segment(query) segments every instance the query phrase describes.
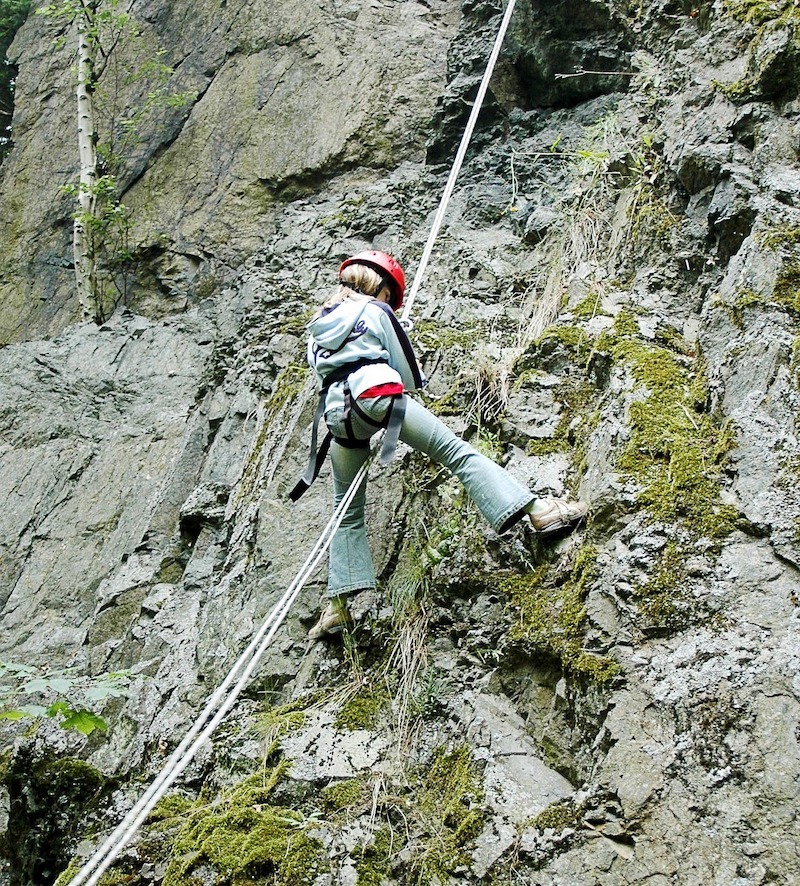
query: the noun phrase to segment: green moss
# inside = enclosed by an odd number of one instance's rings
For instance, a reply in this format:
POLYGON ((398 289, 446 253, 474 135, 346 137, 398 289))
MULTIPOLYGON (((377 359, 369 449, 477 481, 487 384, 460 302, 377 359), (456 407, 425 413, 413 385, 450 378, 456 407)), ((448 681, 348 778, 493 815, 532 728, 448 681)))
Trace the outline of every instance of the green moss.
POLYGON ((184 795, 176 794, 172 794, 162 798, 148 816, 148 822, 164 821, 175 818, 180 818, 185 816, 195 807, 195 802, 184 795))
POLYGON ((763 247, 773 250, 778 250, 791 249, 800 245, 800 227, 792 226, 787 227, 771 229, 758 235, 758 241, 763 247))
POLYGON ((796 12, 793 0, 727 0, 723 6, 724 12, 730 15, 738 21, 751 24, 760 25, 785 15, 794 16, 796 12))
POLYGON ((800 228, 796 227, 774 228, 759 234, 758 239, 761 246, 778 254, 781 261, 771 292, 763 295, 751 289, 744 289, 739 292, 732 307, 728 308, 733 322, 742 329, 744 310, 750 307, 776 305, 784 309, 796 319, 800 317, 800 228))
POLYGON ((653 629, 669 633, 685 628, 692 618, 691 602, 686 589, 686 577, 685 563, 691 552, 674 541, 670 541, 661 553, 655 570, 651 578, 644 584, 637 587, 634 592, 639 611, 653 629))
POLYGON ((266 415, 265 426, 268 427, 283 409, 288 402, 296 398, 302 390, 308 377, 309 371, 308 365, 304 362, 290 363, 278 374, 265 410, 266 415))
POLYGON ((59 875, 55 881, 54 886, 67 886, 76 877, 82 866, 82 860, 78 858, 73 858, 66 869, 59 875))
POLYGON ((542 456, 560 452, 572 452, 574 464, 580 464, 589 437, 597 426, 599 419, 599 411, 589 409, 598 392, 595 386, 581 379, 571 379, 558 385, 554 391, 554 399, 562 405, 559 423, 551 437, 530 439, 525 449, 528 455, 542 456))
POLYGON ((337 714, 335 723, 338 728, 352 730, 373 728, 376 724, 380 712, 388 700, 385 688, 370 685, 360 687, 355 694, 351 696, 337 714))
POLYGON ((314 309, 309 309, 292 315, 290 318, 281 323, 277 330, 278 333, 287 334, 302 338, 307 335, 306 327, 317 311, 314 309))
POLYGON ((639 334, 639 326, 635 315, 632 311, 625 309, 621 309, 615 319, 613 329, 615 336, 622 338, 636 336, 639 334))
POLYGON ((211 865, 232 886, 310 886, 319 874, 327 870, 322 843, 305 832, 303 816, 291 809, 270 805, 270 795, 290 765, 284 760, 272 769, 250 776, 216 802, 191 813, 187 823, 172 846, 172 856, 164 877, 163 886, 195 886, 199 879, 192 872, 200 866, 211 865))
POLYGON ((269 708, 260 715, 256 726, 257 730, 265 736, 270 744, 288 732, 301 728, 305 723, 306 711, 320 700, 324 694, 320 691, 310 693, 283 705, 269 708))
POLYGON ((339 812, 351 809, 364 803, 367 796, 367 784, 363 778, 353 778, 331 784, 322 789, 321 794, 324 805, 329 809, 335 812, 339 812))
MULTIPOLYGON (((141 874, 112 869, 105 872, 100 878, 98 882, 98 886, 138 886, 141 882, 141 874)), ((67 869, 59 875, 55 882, 54 886, 68 886, 78 873, 85 859, 73 859, 67 869)))
POLYGON ((299 395, 305 386, 309 371, 307 363, 291 363, 279 373, 272 388, 272 392, 266 404, 264 422, 245 466, 237 497, 240 503, 253 493, 256 484, 260 459, 267 442, 274 431, 273 424, 288 403, 299 395))
POLYGON ((703 360, 690 360, 665 348, 647 343, 635 336, 617 333, 605 341, 616 361, 624 362, 644 396, 629 405, 630 437, 618 459, 617 466, 622 476, 640 485, 637 503, 649 510, 655 519, 680 523, 696 536, 722 538, 733 530, 739 514, 733 507, 722 505, 719 499, 721 472, 734 441, 729 426, 716 424, 705 410, 707 394, 703 360))
POLYGON ((570 312, 577 320, 590 320, 596 316, 607 316, 607 312, 603 311, 601 306, 602 300, 600 293, 590 293, 585 299, 573 308, 570 312))
POLYGON ((479 777, 468 747, 462 745, 449 752, 440 747, 434 755, 431 765, 425 770, 418 799, 418 806, 431 835, 414 853, 411 864, 412 882, 419 885, 448 882, 457 867, 470 861, 467 850, 481 832, 485 823, 484 796, 479 777))
POLYGON ((566 571, 546 565, 528 574, 501 580, 500 587, 519 611, 519 622, 512 630, 512 637, 528 641, 538 650, 556 658, 565 672, 601 683, 607 682, 619 672, 619 665, 612 660, 589 653, 583 648, 586 613, 584 602, 592 585, 600 575, 596 547, 587 544, 580 548, 574 558, 570 568, 566 571))
POLYGON ((539 830, 551 829, 559 832, 575 826, 581 822, 583 811, 582 806, 569 799, 555 802, 542 811, 532 822, 533 826, 539 830))
POLYGON ((563 345, 567 348, 579 352, 587 347, 590 341, 590 336, 580 327, 563 324, 559 324, 547 328, 533 345, 540 347, 549 343, 558 343, 563 345))
POLYGON ((389 877, 390 863, 393 854, 397 852, 401 846, 401 841, 395 837, 386 827, 378 830, 370 844, 360 849, 354 850, 353 855, 357 858, 356 867, 357 877, 356 886, 380 886, 389 877))
POLYGON ((800 336, 797 336, 792 343, 790 366, 791 371, 797 376, 800 374, 800 336))
POLYGON ((800 316, 800 258, 796 257, 789 260, 784 261, 776 278, 773 290, 773 300, 796 317, 800 316))
POLYGON ((115 783, 85 761, 75 758, 56 758, 48 755, 37 759, 31 757, 29 749, 23 749, 11 760, 5 780, 14 814, 9 818, 6 847, 11 869, 18 872, 18 882, 44 883, 45 875, 67 867, 77 837, 85 830, 87 817, 97 815, 115 783))
POLYGON ((744 321, 745 311, 749 308, 757 306, 764 306, 768 304, 768 300, 763 296, 748 288, 738 292, 733 303, 724 305, 733 324, 739 329, 744 329, 745 324, 744 321))
POLYGON ((450 324, 446 325, 434 320, 422 320, 413 327, 412 338, 419 351, 445 351, 456 349, 472 353, 478 339, 485 334, 486 330, 481 324, 477 323, 470 324, 462 328, 458 328, 450 324))
POLYGON ((800 61, 800 34, 798 30, 800 11, 793 0, 777 0, 773 3, 766 0, 741 0, 727 4, 727 11, 738 20, 755 25, 757 29, 748 49, 746 73, 733 83, 714 82, 714 86, 733 102, 742 102, 772 97, 793 87, 800 61), (790 31, 789 43, 785 48, 769 52, 764 50, 773 44, 772 37, 775 32, 788 27, 790 31))

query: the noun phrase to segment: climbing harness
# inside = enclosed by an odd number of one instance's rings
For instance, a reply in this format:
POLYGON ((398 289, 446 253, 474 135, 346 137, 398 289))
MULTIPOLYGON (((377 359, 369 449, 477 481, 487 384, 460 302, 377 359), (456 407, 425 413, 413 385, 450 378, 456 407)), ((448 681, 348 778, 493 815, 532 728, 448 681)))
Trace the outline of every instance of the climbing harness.
MULTIPOLYGON (((298 573, 220 685, 212 695, 188 732, 149 787, 110 835, 69 882, 69 886, 96 886, 103 874, 118 856, 159 801, 188 765, 230 710, 245 687, 304 585, 319 565, 357 492, 365 481, 374 451, 364 462, 298 573)), ((411 328, 410 314, 465 155, 506 33, 516 0, 509 1, 452 168, 403 312, 401 321, 406 328, 411 328)))
MULTIPOLYGON (((369 446, 369 438, 358 438, 352 428, 352 415, 354 414, 377 431, 382 428, 386 429, 381 450, 380 463, 386 465, 393 459, 406 409, 406 394, 392 395, 391 403, 382 421, 375 421, 359 408, 357 400, 352 397, 348 382, 348 377, 363 367, 388 363, 384 358, 365 358, 340 365, 325 376, 312 425, 309 460, 304 474, 289 494, 290 500, 296 501, 303 495, 318 476, 333 441, 347 448, 365 448, 369 446), (317 451, 318 428, 325 412, 328 391, 335 383, 343 383, 345 438, 336 437, 329 431, 317 451)), ((416 386, 423 385, 413 354, 413 349, 404 329, 389 306, 376 301, 373 306, 385 312, 393 326, 398 341, 413 368, 416 386)), ((399 264, 392 258, 401 279, 403 272, 399 264)), ((398 295, 402 302, 402 288, 398 295)))

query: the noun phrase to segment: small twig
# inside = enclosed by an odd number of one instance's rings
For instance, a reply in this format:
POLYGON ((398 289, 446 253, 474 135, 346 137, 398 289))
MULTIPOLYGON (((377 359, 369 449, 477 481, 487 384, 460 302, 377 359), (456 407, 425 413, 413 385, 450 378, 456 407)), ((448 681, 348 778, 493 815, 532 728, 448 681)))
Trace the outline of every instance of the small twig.
POLYGON ((554 75, 554 79, 565 79, 578 77, 586 75, 597 75, 620 76, 635 76, 636 72, 608 71, 585 70, 579 66, 574 73, 557 73, 554 75))

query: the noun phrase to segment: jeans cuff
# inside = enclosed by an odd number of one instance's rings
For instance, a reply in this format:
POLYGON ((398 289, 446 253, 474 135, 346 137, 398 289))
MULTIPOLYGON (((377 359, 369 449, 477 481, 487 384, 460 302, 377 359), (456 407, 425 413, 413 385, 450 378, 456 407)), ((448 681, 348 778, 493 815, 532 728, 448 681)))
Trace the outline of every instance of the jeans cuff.
POLYGON ((355 584, 336 589, 328 589, 327 593, 327 597, 331 599, 355 593, 359 591, 368 590, 376 590, 376 584, 367 584, 361 583, 359 584, 355 584))

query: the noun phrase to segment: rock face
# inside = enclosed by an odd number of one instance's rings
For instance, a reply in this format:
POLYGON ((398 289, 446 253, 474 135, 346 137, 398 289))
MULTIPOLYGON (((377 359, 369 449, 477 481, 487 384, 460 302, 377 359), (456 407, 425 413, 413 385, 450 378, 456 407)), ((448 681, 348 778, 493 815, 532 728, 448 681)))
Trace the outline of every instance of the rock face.
MULTIPOLYGON (((429 380, 427 405, 541 495, 574 493, 591 503, 586 527, 547 544, 521 528, 494 535, 453 480, 406 447, 388 468, 370 467, 368 527, 381 589, 356 598, 357 628, 342 643, 310 644, 305 639, 324 588, 324 569, 306 585, 233 710, 101 882, 172 886, 237 884, 524 883, 545 886, 800 883, 796 810, 800 785, 798 394, 800 223, 797 69, 799 17, 793 3, 519 2, 507 43, 415 311, 413 338, 429 380)), ((132 11, 143 41, 119 49, 125 63, 157 44, 174 70, 170 88, 194 97, 143 122, 122 171, 134 256, 125 297, 102 325, 79 324, 70 273, 70 201, 57 189, 75 171, 69 53, 52 20, 30 17, 11 48, 18 67, 13 150, 0 168, 0 425, 0 642, 8 709, 37 703, 37 719, 5 722, 0 883, 27 886, 64 883, 143 791, 297 573, 329 518, 329 469, 295 506, 286 498, 305 461, 315 398, 303 365, 304 323, 331 288, 342 256, 368 246, 390 250, 413 272, 501 14, 488 2, 198 3, 146 1, 132 11), (59 728, 84 709, 106 720, 107 732, 59 728)), ((123 88, 121 104, 141 101, 142 79, 123 88)))

